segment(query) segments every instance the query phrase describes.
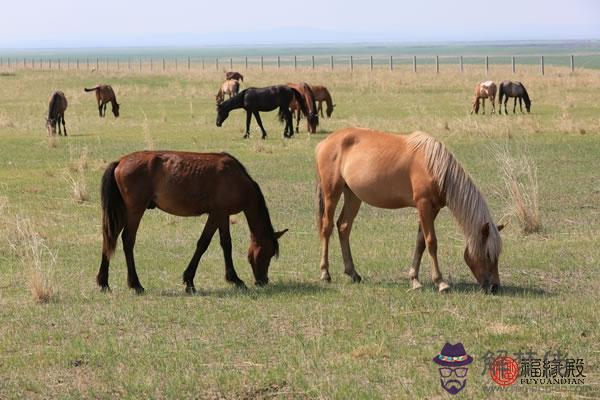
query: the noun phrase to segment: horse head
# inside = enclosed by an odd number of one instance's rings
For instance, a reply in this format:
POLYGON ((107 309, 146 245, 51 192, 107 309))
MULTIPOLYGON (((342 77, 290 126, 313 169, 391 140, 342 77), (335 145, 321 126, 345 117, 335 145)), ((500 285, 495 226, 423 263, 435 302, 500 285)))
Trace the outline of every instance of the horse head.
POLYGON ((119 117, 119 114, 120 104, 115 101, 112 108, 112 111, 115 117, 119 117))
POLYGON ((331 107, 327 107, 326 112, 327 118, 330 118, 333 112, 336 105, 337 104, 332 104, 331 107))
POLYGON ((46 127, 49 135, 55 135, 56 133, 56 120, 53 118, 46 118, 46 127))
POLYGON ((289 230, 287 229, 282 230, 284 231, 274 232, 273 237, 260 240, 252 240, 252 241, 248 250, 248 260, 252 268, 255 279, 255 284, 258 286, 262 286, 268 284, 268 271, 271 259, 274 257, 278 257, 279 251, 278 239, 289 230))
POLYGON ((221 103, 217 105, 217 112, 216 125, 217 127, 221 127, 224 121, 228 118, 229 113, 230 112, 222 107, 222 103, 221 103))
MULTIPOLYGON (((498 258, 500 249, 497 247, 497 254, 490 254, 487 245, 488 240, 491 234, 490 230, 494 229, 499 232, 504 228, 504 225, 492 226, 494 224, 486 223, 482 226, 480 234, 479 243, 478 245, 486 251, 480 252, 471 252, 469 248, 465 248, 464 257, 465 261, 480 285, 487 292, 489 290, 493 295, 497 292, 500 286, 500 282, 498 270, 498 258)), ((499 233, 496 233, 499 239, 499 233)))

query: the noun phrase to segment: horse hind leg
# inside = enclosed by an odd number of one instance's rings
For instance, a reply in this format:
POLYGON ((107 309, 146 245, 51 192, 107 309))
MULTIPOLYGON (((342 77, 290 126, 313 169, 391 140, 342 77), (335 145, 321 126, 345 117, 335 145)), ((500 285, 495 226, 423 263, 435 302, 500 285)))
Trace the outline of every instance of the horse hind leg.
POLYGON ((409 271, 409 278, 411 282, 412 289, 420 289, 423 285, 419 282, 418 278, 422 256, 426 247, 423 231, 420 224, 419 225, 417 235, 416 244, 411 267, 409 271))
POLYGON ((61 118, 63 127, 64 135, 65 136, 67 136, 66 124, 65 123, 64 115, 62 115, 61 118))
POLYGON ((362 201, 347 187, 343 190, 344 198, 344 204, 337 222, 337 227, 344 264, 344 270, 345 274, 351 277, 354 282, 360 282, 362 279, 356 271, 351 252, 350 244, 349 240, 352 228, 353 221, 358 213, 362 201))
POLYGON ((521 96, 520 98, 519 96, 519 104, 521 113, 523 113, 522 100, 521 96))
POLYGON ((195 292, 194 279, 199 262, 209 245, 218 226, 213 214, 210 214, 205 226, 197 243, 195 252, 186 269, 183 275, 183 281, 186 286, 186 292, 191 294, 195 292))
POLYGON ((267 135, 267 133, 264 128, 262 122, 260 115, 258 111, 253 111, 253 114, 261 130, 262 134, 262 139, 265 139, 267 135))
POLYGON ((339 201, 344 183, 339 176, 339 183, 336 178, 324 179, 321 175, 321 180, 318 184, 319 210, 319 232, 321 243, 321 251, 320 268, 321 274, 320 278, 322 281, 331 282, 331 277, 329 271, 329 259, 328 255, 330 238, 333 230, 333 220, 336 208, 339 201))
POLYGON ((417 203, 419 218, 425 241, 426 246, 429 253, 432 264, 431 275, 434 282, 438 287, 439 292, 443 292, 449 289, 449 285, 443 280, 439 267, 437 255, 437 240, 434 227, 434 220, 439 210, 434 209, 429 200, 422 200, 417 203))
POLYGON ((517 113, 516 112, 517 97, 514 98, 513 114, 517 113))
POLYGON ((223 251, 225 263, 225 279, 226 281, 236 285, 238 287, 245 288, 246 286, 244 282, 239 278, 236 272, 233 264, 232 255, 232 247, 230 231, 229 220, 229 216, 225 216, 220 219, 219 226, 220 245, 221 245, 223 251))
POLYGON ((140 211, 132 212, 128 212, 127 219, 127 223, 123 231, 122 236, 123 247, 125 255, 127 267, 127 279, 129 288, 135 289, 137 294, 141 294, 145 291, 139 280, 136 269, 133 250, 135 245, 136 237, 140 221, 144 213, 143 209, 140 211))

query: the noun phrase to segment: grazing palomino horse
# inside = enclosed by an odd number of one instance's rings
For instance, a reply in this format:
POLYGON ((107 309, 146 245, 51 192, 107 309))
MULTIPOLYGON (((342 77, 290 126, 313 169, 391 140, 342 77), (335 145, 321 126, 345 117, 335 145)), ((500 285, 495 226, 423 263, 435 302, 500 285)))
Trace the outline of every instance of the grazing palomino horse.
POLYGON ((419 223, 415 250, 409 275, 414 289, 421 288, 418 276, 422 255, 426 246, 432 262, 432 278, 441 293, 450 287, 443 279, 438 265, 437 252, 437 241, 434 228, 434 221, 440 209, 447 205, 465 234, 466 242, 464 258, 478 282, 487 291, 496 292, 499 287, 498 261, 501 250, 501 240, 499 232, 504 226, 495 226, 484 198, 458 162, 442 143, 422 132, 416 132, 410 135, 397 135, 360 128, 348 128, 333 133, 316 146, 318 218, 321 241, 321 280, 330 281, 328 254, 335 210, 340 197, 344 194, 344 203, 337 224, 346 274, 352 277, 353 281, 360 282, 361 278, 356 271, 352 257, 349 239, 353 222, 363 201, 375 207, 391 209, 414 207, 418 210, 419 223))
POLYGON ((120 105, 117 103, 116 96, 111 86, 102 84, 97 86, 93 88, 84 88, 84 91, 87 92, 95 91, 95 93, 98 105, 99 115, 100 117, 104 117, 106 114, 106 105, 109 101, 112 107, 112 111, 115 117, 119 117, 119 111, 120 105))
POLYGON ((230 71, 225 73, 226 80, 238 80, 243 82, 244 78, 243 75, 238 72, 232 71, 230 71))
POLYGON ((496 85, 493 81, 489 80, 484 82, 481 82, 476 85, 474 99, 471 114, 475 113, 478 114, 480 102, 480 98, 482 102, 483 109, 482 113, 485 114, 485 99, 488 98, 492 105, 492 114, 495 113, 495 98, 497 89, 496 85))
POLYGON ((314 93, 309 85, 304 82, 299 83, 287 83, 288 86, 298 91, 302 95, 306 108, 306 112, 301 109, 299 103, 296 99, 293 99, 290 104, 290 109, 293 115, 295 111, 297 116, 296 121, 296 132, 299 132, 299 123, 301 116, 301 110, 307 116, 307 125, 309 133, 316 133, 316 128, 319 122, 314 93))
POLYGON ((499 86, 498 102, 500 107, 500 114, 502 114, 502 103, 503 97, 505 97, 504 106, 505 114, 508 115, 508 113, 506 105, 510 97, 514 97, 513 113, 516 113, 516 104, 518 99, 521 112, 523 113, 522 101, 524 101, 527 112, 528 114, 530 112, 531 104, 531 100, 525 87, 521 82, 502 81, 499 86))
POLYGON ((305 113, 306 110, 302 95, 296 90, 284 85, 278 85, 262 88, 249 88, 244 90, 222 103, 217 105, 217 113, 216 126, 221 127, 223 123, 227 118, 231 110, 242 108, 246 111, 246 132, 243 138, 248 138, 250 134, 250 121, 253 114, 262 132, 262 138, 265 139, 267 134, 263 126, 259 113, 261 111, 272 111, 279 107, 279 117, 280 121, 285 120, 285 126, 283 135, 287 138, 293 136, 293 129, 292 116, 289 109, 289 105, 292 99, 296 98, 305 113))
POLYGON ((215 97, 216 97, 216 103, 219 104, 223 102, 225 98, 225 94, 229 95, 229 98, 239 93, 239 89, 240 85, 239 81, 235 80, 226 80, 222 85, 215 97))
POLYGON ((46 119, 46 126, 49 135, 56 135, 56 127, 58 124, 58 132, 61 136, 61 130, 60 125, 62 121, 62 123, 65 137, 67 136, 67 132, 65 124, 64 114, 67 108, 68 104, 66 97, 62 91, 56 91, 50 96, 49 100, 48 115, 46 119))
POLYGON ((278 240, 287 230, 280 232, 274 231, 265 200, 259 186, 250 176, 242 164, 228 153, 200 153, 165 151, 143 151, 129 154, 110 164, 105 171, 101 183, 102 222, 103 240, 101 265, 97 277, 97 284, 104 290, 109 290, 108 275, 110 258, 114 252, 118 237, 121 232, 128 273, 128 286, 140 293, 144 292, 137 275, 133 251, 140 220, 147 209, 158 208, 170 214, 181 216, 197 216, 208 213, 208 218, 198 242, 193 256, 183 275, 187 293, 195 293, 194 278, 199 262, 218 228, 225 261, 225 280, 241 287, 245 286, 235 271, 233 263, 229 216, 243 211, 249 224, 251 240, 248 252, 248 260, 252 268, 256 285, 268 284, 268 269, 272 257, 278 255, 279 249, 278 240))
POLYGON ((327 118, 330 118, 335 107, 332 100, 331 94, 325 86, 317 85, 311 85, 311 88, 315 97, 315 101, 317 102, 317 111, 320 113, 321 117, 324 117, 323 113, 322 104, 324 101, 326 104, 326 114, 327 118))

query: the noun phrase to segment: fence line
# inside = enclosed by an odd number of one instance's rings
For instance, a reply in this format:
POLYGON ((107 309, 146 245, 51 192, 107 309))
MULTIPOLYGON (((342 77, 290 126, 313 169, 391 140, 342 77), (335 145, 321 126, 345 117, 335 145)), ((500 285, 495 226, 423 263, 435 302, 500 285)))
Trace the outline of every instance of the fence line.
POLYGON ((586 53, 588 54, 554 55, 418 55, 410 56, 378 55, 363 56, 347 55, 312 55, 215 57, 195 57, 190 56, 176 57, 106 57, 102 60, 95 56, 95 68, 91 68, 90 57, 49 57, 45 59, 33 56, 16 58, 0 56, 0 71, 12 71, 20 69, 41 70, 82 70, 84 65, 88 71, 101 71, 108 72, 121 71, 121 62, 127 62, 127 71, 135 71, 131 64, 137 62, 139 72, 149 71, 164 72, 172 70, 179 71, 203 69, 212 64, 217 72, 221 69, 247 69, 274 67, 278 69, 287 68, 295 70, 302 68, 315 70, 320 69, 346 69, 352 71, 362 66, 370 71, 385 69, 392 71, 401 70, 402 66, 409 67, 412 63, 412 71, 417 74, 422 67, 433 66, 435 72, 439 73, 442 68, 458 65, 458 71, 464 74, 467 65, 471 68, 480 68, 483 73, 488 74, 490 65, 499 66, 509 65, 513 74, 517 72, 517 66, 539 65, 539 74, 546 75, 546 65, 568 67, 572 73, 578 67, 584 67, 591 62, 600 67, 600 53, 586 53), (157 60, 160 67, 154 68, 157 60))

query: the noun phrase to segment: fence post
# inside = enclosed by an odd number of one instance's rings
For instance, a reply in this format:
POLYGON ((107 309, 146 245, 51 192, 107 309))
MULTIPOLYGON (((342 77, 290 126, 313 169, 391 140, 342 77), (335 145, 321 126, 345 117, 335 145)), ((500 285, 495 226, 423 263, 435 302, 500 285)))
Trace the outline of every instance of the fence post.
POLYGON ((89 58, 86 58, 86 67, 89 72, 90 69, 89 58))
POLYGON ((334 68, 334 56, 332 55, 330 56, 330 60, 331 70, 335 69, 334 68))
POLYGON ((489 60, 488 56, 485 56, 485 72, 487 76, 489 69, 489 60))
POLYGON ((204 71, 205 67, 205 61, 203 57, 202 59, 202 68, 204 71))
POLYGON ((461 73, 464 73, 464 66, 463 57, 462 54, 459 58, 460 70, 461 73))
POLYGON ((417 57, 415 56, 413 56, 413 72, 416 73, 417 71, 417 57))
POLYGON ((248 58, 246 55, 245 60, 245 68, 247 71, 248 67, 248 58))
POLYGON ((370 69, 372 72, 373 68, 373 56, 370 56, 370 69))
POLYGON ((231 56, 230 58, 230 70, 234 69, 233 68, 233 62, 231 56))
POLYGON ((515 56, 512 56, 511 60, 512 64, 512 73, 514 74, 516 71, 516 61, 515 56))
POLYGON ((58 62, 58 69, 60 72, 61 68, 61 60, 59 57, 58 62))
POLYGON ((97 56, 96 63, 96 71, 99 71, 99 59, 97 56))
POLYGON ((121 59, 117 58, 117 71, 120 71, 120 60, 121 59))
POLYGON ((353 57, 351 54, 350 59, 350 70, 353 71, 353 57))
POLYGON ((541 75, 544 75, 544 56, 542 56, 544 55, 540 56, 540 69, 541 75))
POLYGON ((139 70, 141 73, 142 69, 142 60, 140 56, 139 61, 139 70))
POLYGON ((571 55, 570 58, 570 64, 571 72, 574 72, 575 64, 574 59, 574 55, 571 55))
POLYGON ((315 68, 315 59, 314 55, 312 56, 311 57, 311 64, 313 71, 315 68))
POLYGON ((128 71, 131 71, 131 58, 128 58, 128 71))
POLYGON ((188 70, 190 70, 191 64, 190 66, 191 62, 190 58, 188 55, 187 64, 188 70))
POLYGON ((215 65, 217 72, 219 68, 219 59, 217 56, 215 59, 215 65))
POLYGON ((294 70, 298 69, 297 68, 297 57, 298 56, 294 55, 294 70))
POLYGON ((390 71, 393 71, 393 56, 390 56, 390 71))
POLYGON ((435 58, 436 68, 436 73, 439 73, 439 57, 437 54, 435 58))
POLYGON ((179 59, 175 58, 175 66, 176 72, 178 69, 178 60, 179 59))
POLYGON ((109 71, 109 65, 108 56, 105 60, 106 67, 106 71, 109 71))
POLYGON ((280 69, 280 56, 277 56, 277 68, 280 69))
POLYGON ((261 54, 260 62, 261 66, 261 71, 265 70, 264 69, 264 58, 261 54))
POLYGON ((79 71, 79 60, 77 57, 76 62, 76 70, 79 71))
MULTIPOLYGON (((51 71, 52 69, 52 60, 50 59, 48 59, 49 70, 51 71)), ((8 65, 10 69, 10 57, 8 60, 8 65)))
POLYGON ((165 67, 166 67, 165 63, 165 59, 163 56, 162 61, 162 68, 163 72, 165 71, 165 67))

